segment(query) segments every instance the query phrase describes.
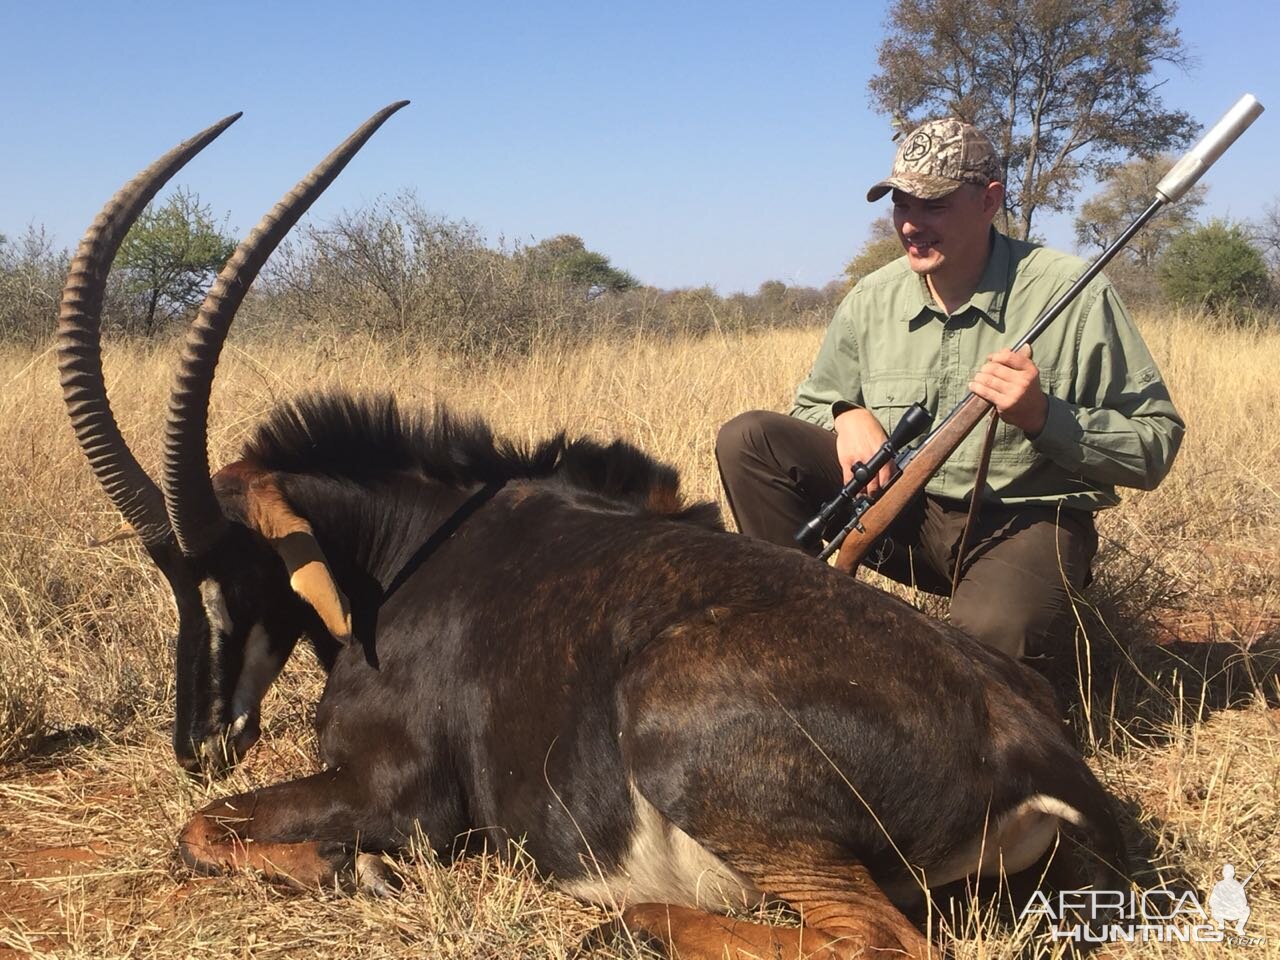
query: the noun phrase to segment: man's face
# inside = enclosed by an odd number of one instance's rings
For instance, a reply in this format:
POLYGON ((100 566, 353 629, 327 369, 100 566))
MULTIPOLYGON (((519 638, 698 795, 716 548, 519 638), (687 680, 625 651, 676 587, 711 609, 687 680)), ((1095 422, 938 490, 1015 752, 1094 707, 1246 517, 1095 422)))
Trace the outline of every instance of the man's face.
POLYGON ((986 258, 988 230, 999 201, 993 195, 998 183, 986 188, 967 184, 940 198, 925 200, 895 189, 892 194, 894 224, 912 270, 922 275, 944 275, 953 271, 963 271, 986 258))

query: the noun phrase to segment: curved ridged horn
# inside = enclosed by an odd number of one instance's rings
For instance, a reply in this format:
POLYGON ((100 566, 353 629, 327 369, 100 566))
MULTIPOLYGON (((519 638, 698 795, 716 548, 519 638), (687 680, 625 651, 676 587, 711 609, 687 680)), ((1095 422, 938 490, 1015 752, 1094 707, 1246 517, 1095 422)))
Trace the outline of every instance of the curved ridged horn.
POLYGON ((100 337, 101 309, 108 270, 128 229, 153 197, 177 171, 242 115, 236 112, 175 147, 127 183, 106 205, 85 234, 72 261, 62 295, 58 327, 58 363, 64 399, 78 441, 96 477, 115 507, 149 547, 172 541, 173 536, 159 489, 138 463, 125 442, 109 405, 102 368, 100 337))
POLYGON ((215 496, 210 477, 207 446, 208 405, 216 367, 228 330, 247 290, 271 252, 382 123, 409 101, 398 101, 377 112, 305 177, 266 215, 239 246, 216 279, 189 330, 169 405, 164 456, 163 481, 168 515, 182 552, 189 556, 199 555, 214 544, 227 523, 215 496))

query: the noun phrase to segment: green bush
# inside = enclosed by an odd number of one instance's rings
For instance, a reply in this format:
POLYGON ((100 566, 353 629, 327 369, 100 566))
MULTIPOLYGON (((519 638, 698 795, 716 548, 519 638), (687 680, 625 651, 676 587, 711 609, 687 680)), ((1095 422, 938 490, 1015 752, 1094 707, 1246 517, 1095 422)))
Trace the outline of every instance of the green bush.
POLYGON ((1243 226, 1215 219, 1207 225, 1176 237, 1160 261, 1157 271, 1166 294, 1172 302, 1203 307, 1217 312, 1258 304, 1268 298, 1269 278, 1264 257, 1250 241, 1243 226))
POLYGON ((121 244, 114 266, 124 277, 126 291, 137 299, 139 309, 135 324, 145 336, 156 334, 162 322, 175 320, 186 315, 201 303, 213 279, 236 248, 236 243, 215 220, 211 207, 202 203, 194 191, 178 187, 163 204, 150 203, 136 220, 121 244))

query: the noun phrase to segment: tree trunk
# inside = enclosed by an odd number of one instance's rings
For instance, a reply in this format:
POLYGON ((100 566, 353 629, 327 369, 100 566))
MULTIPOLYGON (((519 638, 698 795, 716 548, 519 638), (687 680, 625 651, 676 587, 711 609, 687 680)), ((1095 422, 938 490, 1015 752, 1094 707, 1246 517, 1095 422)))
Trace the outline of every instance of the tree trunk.
POLYGON ((155 315, 157 310, 160 293, 159 288, 152 290, 149 300, 147 313, 144 322, 144 333, 148 338, 154 335, 155 331, 155 315))

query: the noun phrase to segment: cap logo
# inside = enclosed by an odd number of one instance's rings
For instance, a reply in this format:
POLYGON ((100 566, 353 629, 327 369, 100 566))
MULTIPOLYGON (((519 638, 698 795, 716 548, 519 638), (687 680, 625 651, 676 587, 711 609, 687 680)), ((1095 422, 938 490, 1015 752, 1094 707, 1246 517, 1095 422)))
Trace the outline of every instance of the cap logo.
POLYGON ((928 134, 921 132, 916 132, 912 137, 901 158, 907 162, 916 162, 929 154, 932 148, 932 139, 928 134))

